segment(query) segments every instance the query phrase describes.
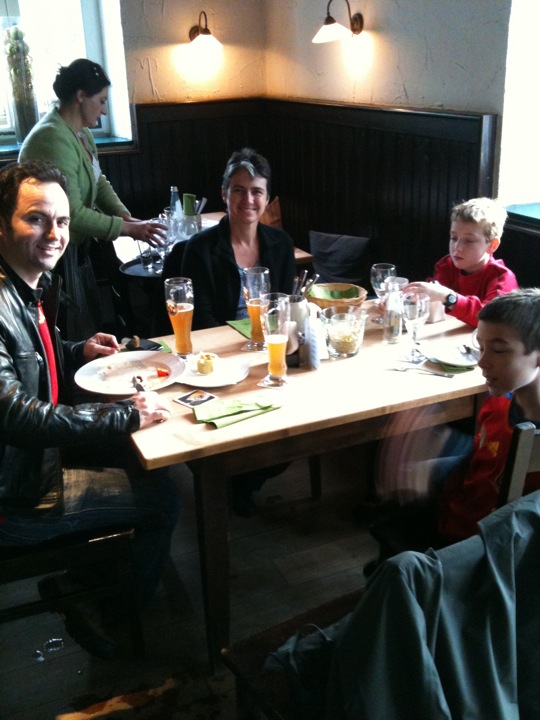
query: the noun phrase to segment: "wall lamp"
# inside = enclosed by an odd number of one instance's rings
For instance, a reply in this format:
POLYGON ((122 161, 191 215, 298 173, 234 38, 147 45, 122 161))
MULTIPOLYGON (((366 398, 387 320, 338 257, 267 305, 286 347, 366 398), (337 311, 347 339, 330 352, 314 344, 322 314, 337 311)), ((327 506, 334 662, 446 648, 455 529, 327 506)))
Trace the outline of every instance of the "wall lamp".
POLYGON ((348 29, 343 25, 337 22, 330 14, 330 7, 333 0, 329 0, 327 7, 326 19, 312 41, 314 43, 321 43, 330 42, 338 40, 343 40, 351 37, 351 33, 356 36, 361 33, 363 29, 363 17, 361 13, 357 13, 351 15, 349 0, 345 0, 348 9, 349 23, 350 28, 348 29))
POLYGON ((192 43, 198 47, 204 47, 209 48, 212 46, 218 46, 222 49, 222 44, 213 36, 207 26, 207 16, 205 12, 200 11, 198 25, 192 26, 189 32, 189 38, 192 43), (203 28, 202 21, 204 15, 204 26, 203 28))

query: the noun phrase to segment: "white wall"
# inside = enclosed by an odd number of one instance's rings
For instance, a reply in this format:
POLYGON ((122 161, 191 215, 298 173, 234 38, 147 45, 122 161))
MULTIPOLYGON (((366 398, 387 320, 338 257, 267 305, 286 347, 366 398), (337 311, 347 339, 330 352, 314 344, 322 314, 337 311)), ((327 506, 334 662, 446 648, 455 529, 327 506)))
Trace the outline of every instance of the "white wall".
MULTIPOLYGON (((177 102, 259 96, 284 97, 339 102, 494 113, 502 115, 505 108, 505 78, 511 3, 537 7, 533 0, 350 0, 352 12, 363 12, 366 30, 351 43, 315 45, 310 41, 324 19, 328 0, 207 0, 121 0, 130 98, 133 103, 156 102, 177 102), (200 10, 207 12, 209 29, 224 45, 222 66, 212 77, 193 77, 198 68, 187 56, 189 27, 197 23, 200 10)), ((519 170, 506 164, 505 169, 505 194, 516 202, 515 177, 519 170)), ((330 11, 339 22, 348 22, 345 0, 334 0, 330 11)), ((510 117, 509 97, 507 93, 506 111, 510 117)), ((514 133, 505 133, 510 144, 514 133)), ((540 45, 536 44, 536 58, 540 53, 540 45)), ((513 116, 514 129, 519 116, 513 116)))
MULTIPOLYGON (((324 19, 328 0, 212 0, 206 3, 193 0, 121 0, 130 92, 132 102, 165 102, 263 95, 336 101, 491 112, 502 113, 507 40, 511 0, 408 0, 351 0, 352 11, 364 13, 365 29, 353 51, 352 62, 343 57, 341 44, 312 45, 311 39, 324 19), (189 27, 197 23, 200 10, 207 12, 209 29, 224 45, 223 65, 216 76, 204 82, 191 81, 188 71, 177 64, 182 51, 178 44, 187 45, 189 27)), ((346 23, 347 13, 345 0, 334 0, 330 10, 338 21, 346 23)))

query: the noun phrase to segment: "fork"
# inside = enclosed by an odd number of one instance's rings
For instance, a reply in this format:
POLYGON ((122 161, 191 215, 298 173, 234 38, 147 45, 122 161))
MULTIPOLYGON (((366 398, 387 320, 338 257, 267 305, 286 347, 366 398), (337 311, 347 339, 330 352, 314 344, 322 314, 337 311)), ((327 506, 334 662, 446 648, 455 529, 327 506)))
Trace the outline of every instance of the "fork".
POLYGON ((455 374, 440 371, 430 370, 429 368, 413 366, 414 367, 403 367, 397 366, 393 368, 393 369, 399 372, 406 372, 412 370, 414 370, 420 373, 434 375, 447 378, 453 378, 455 374))

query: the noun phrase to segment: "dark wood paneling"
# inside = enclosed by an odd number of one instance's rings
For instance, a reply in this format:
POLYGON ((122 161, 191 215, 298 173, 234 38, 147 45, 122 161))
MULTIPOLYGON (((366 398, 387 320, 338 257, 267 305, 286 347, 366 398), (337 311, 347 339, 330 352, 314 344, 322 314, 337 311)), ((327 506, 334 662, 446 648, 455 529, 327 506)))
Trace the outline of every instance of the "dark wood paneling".
POLYGON ((298 245, 307 249, 309 229, 372 236, 376 259, 396 262, 400 274, 416 277, 428 276, 436 260, 446 252, 451 207, 456 201, 492 192, 493 152, 497 117, 490 115, 450 113, 265 99, 251 99, 200 103, 140 105, 136 110, 139 150, 130 154, 101 154, 103 170, 133 212, 142 217, 154 216, 168 201, 170 184, 208 198, 208 210, 221 209, 220 182, 225 163, 232 152, 245 145, 253 146, 269 158, 273 170, 273 193, 280 195, 284 224, 298 245))

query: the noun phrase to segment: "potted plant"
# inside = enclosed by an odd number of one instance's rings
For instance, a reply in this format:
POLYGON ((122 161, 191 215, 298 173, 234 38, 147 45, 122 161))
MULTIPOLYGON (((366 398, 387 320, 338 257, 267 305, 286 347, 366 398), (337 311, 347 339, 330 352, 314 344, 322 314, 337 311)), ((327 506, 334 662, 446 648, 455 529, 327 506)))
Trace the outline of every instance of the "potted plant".
POLYGON ((38 120, 37 105, 33 85, 31 59, 29 53, 29 48, 25 40, 23 31, 16 24, 5 29, 5 47, 12 90, 16 140, 20 144, 38 120))

